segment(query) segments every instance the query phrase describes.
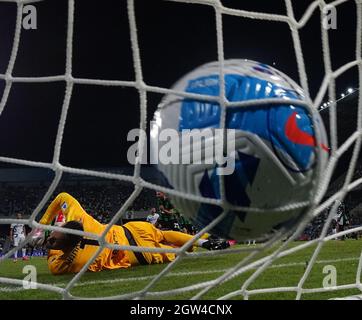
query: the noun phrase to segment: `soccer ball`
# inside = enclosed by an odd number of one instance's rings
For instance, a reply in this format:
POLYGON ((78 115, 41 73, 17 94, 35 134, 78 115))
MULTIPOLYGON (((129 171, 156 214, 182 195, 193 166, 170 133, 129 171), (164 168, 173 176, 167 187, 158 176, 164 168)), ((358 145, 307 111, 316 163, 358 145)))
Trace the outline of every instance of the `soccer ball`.
MULTIPOLYGON (((218 101, 169 94, 164 97, 155 113, 151 128, 151 156, 157 160, 157 166, 167 186, 185 194, 221 200, 220 175, 222 165, 217 160, 217 146, 227 159, 232 159, 233 170, 223 173, 225 199, 229 205, 228 214, 210 231, 221 237, 238 240, 252 239, 265 240, 277 232, 285 232, 294 228, 310 207, 310 201, 316 189, 319 168, 325 166, 328 158, 328 151, 326 133, 318 112, 296 103, 292 104, 291 99, 306 102, 306 98, 302 89, 290 78, 271 66, 248 60, 226 60, 224 64, 225 96, 228 102, 232 102, 278 98, 286 103, 265 103, 226 107, 225 128, 233 134, 226 142, 234 141, 230 146, 221 145, 216 132, 220 125, 222 111, 218 101), (190 139, 197 128, 203 139, 190 139), (239 210, 240 207, 258 209, 262 210, 239 210), (172 157, 171 153, 177 149, 182 151, 172 157), (288 206, 295 203, 304 204, 299 206, 288 206), (183 135, 171 134, 172 130, 183 135)), ((212 62, 197 68, 180 79, 172 88, 175 91, 219 97, 220 93, 219 68, 218 62, 212 62)), ((171 196, 171 201, 175 207, 198 227, 204 227, 213 221, 224 211, 220 205, 201 202, 178 196, 171 196)))

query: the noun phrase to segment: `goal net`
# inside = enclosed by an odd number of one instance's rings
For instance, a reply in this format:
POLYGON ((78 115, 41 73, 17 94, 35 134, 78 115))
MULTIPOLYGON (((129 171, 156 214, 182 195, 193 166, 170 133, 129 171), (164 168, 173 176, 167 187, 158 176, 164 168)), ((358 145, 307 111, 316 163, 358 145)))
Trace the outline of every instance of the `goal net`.
MULTIPOLYGON (((327 166, 320 171, 317 191, 310 200, 311 208, 293 232, 283 238, 278 235, 266 242, 255 245, 239 245, 223 251, 206 251, 187 252, 193 242, 172 250, 177 255, 176 259, 148 278, 145 285, 130 292, 120 292, 116 295, 99 297, 106 299, 145 299, 182 296, 186 294, 193 299, 202 299, 217 288, 229 283, 233 283, 228 289, 219 291, 217 299, 248 299, 276 293, 291 293, 295 299, 304 299, 313 294, 324 293, 323 298, 336 297, 361 298, 362 251, 350 258, 354 266, 353 281, 326 285, 321 282, 315 287, 308 284, 316 266, 338 263, 338 255, 334 260, 323 259, 323 249, 334 241, 362 231, 362 226, 357 225, 336 233, 331 233, 333 219, 338 213, 339 203, 344 201, 345 197, 362 185, 362 176, 358 175, 362 134, 362 100, 361 96, 362 70, 362 0, 312 1, 298 17, 295 12, 295 3, 291 0, 284 0, 284 14, 262 12, 229 7, 227 1, 213 0, 173 0, 168 2, 182 3, 186 6, 205 6, 213 11, 215 28, 207 31, 214 36, 217 59, 220 66, 220 79, 223 79, 223 66, 226 59, 224 50, 226 33, 225 20, 229 17, 241 20, 267 21, 273 24, 285 24, 289 29, 295 56, 292 60, 296 67, 298 75, 297 81, 303 89, 308 99, 308 108, 315 108, 325 115, 324 120, 328 122, 330 154, 327 166), (334 48, 330 45, 330 33, 334 31, 332 27, 334 15, 346 4, 352 6, 355 15, 354 38, 354 58, 342 65, 335 67, 332 60, 334 48), (301 33, 316 16, 318 21, 322 50, 313 48, 321 53, 324 72, 317 89, 310 89, 313 82, 309 75, 310 67, 304 53, 301 33), (355 74, 355 87, 344 95, 355 95, 354 128, 342 144, 338 139, 340 91, 338 92, 338 79, 353 70, 355 74), (181 264, 185 269, 187 264, 204 258, 229 259, 234 263, 228 268, 205 275, 202 271, 193 283, 173 287, 171 279, 166 288, 159 285, 163 280, 181 273, 175 271, 181 264), (298 273, 286 272, 291 281, 286 286, 274 283, 265 287, 259 280, 283 268, 291 270, 292 266, 299 266, 298 273), (308 241, 296 242, 304 232, 317 218, 320 222, 318 235, 308 241), (344 175, 334 185, 332 179, 340 159, 349 152, 349 156, 344 175), (307 260, 301 256, 299 252, 307 252, 307 260), (292 262, 286 258, 297 256, 292 262), (332 292, 342 293, 328 296, 332 292)), ((147 130, 148 98, 150 94, 173 94, 183 97, 190 97, 184 92, 178 92, 163 86, 157 86, 147 83, 144 76, 142 46, 139 39, 138 10, 142 10, 136 0, 120 1, 126 3, 130 45, 133 64, 134 80, 120 80, 81 78, 75 76, 73 59, 76 33, 75 26, 76 0, 68 0, 67 5, 65 74, 44 76, 14 76, 14 70, 22 41, 24 10, 26 5, 38 3, 30 0, 0 0, 0 5, 6 2, 15 4, 17 9, 15 28, 10 55, 4 72, 0 76, 3 87, 0 103, 0 119, 8 107, 9 98, 16 84, 40 84, 58 82, 66 83, 51 162, 43 162, 2 155, 0 162, 17 165, 50 169, 54 172, 54 178, 42 199, 30 216, 20 221, 32 228, 61 231, 61 227, 38 224, 43 209, 51 198, 65 173, 90 176, 131 183, 135 189, 114 215, 103 234, 97 235, 71 230, 65 232, 91 237, 101 244, 93 257, 66 284, 60 285, 38 281, 37 289, 59 293, 64 299, 80 299, 85 297, 73 293, 73 289, 79 285, 88 268, 104 248, 150 252, 170 252, 170 249, 156 249, 110 244, 105 241, 105 235, 120 218, 125 217, 127 211, 144 188, 204 203, 223 205, 222 201, 183 193, 148 181, 141 176, 142 162, 147 137, 141 135, 138 144, 138 156, 131 175, 105 172, 66 165, 61 160, 64 132, 70 117, 71 102, 77 85, 98 87, 131 88, 137 90, 139 102, 139 129, 147 130)), ((0 272, 0 288, 23 287, 22 279, 5 276, 0 272)), ((224 213, 194 236, 194 241, 211 229, 223 218, 224 213)), ((21 247, 15 247, 4 254, 0 259, 0 270, 6 262, 21 247)), ((17 219, 0 217, 0 225, 16 223, 17 219)), ((220 90, 220 104, 225 108, 229 104, 224 102, 223 90, 220 90)), ((29 234, 21 248, 31 239, 29 234)), ((339 20, 350 18, 338 15, 339 20)), ((236 41, 243 41, 234 35, 236 41)))

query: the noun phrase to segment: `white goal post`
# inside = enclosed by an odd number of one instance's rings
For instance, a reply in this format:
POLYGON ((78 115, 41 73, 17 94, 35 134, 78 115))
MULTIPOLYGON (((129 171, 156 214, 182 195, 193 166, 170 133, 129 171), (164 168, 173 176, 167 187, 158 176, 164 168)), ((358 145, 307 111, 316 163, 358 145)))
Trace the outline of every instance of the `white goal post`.
MULTIPOLYGON (((241 259, 236 265, 214 279, 179 288, 173 288, 163 291, 152 290, 162 278, 168 275, 178 263, 188 257, 198 258, 203 256, 222 255, 226 252, 199 252, 191 253, 187 251, 192 245, 191 241, 181 248, 171 250, 179 256, 170 263, 156 276, 152 277, 145 287, 134 292, 110 297, 101 297, 105 299, 143 299, 168 296, 186 292, 196 292, 192 299, 200 299, 214 287, 251 270, 255 271, 240 285, 239 289, 222 295, 219 299, 241 298, 246 299, 262 293, 289 292, 295 293, 296 299, 301 299, 304 294, 352 289, 361 290, 361 295, 351 296, 352 299, 362 298, 361 270, 362 272, 362 250, 360 255, 356 273, 355 282, 328 288, 306 288, 304 285, 325 243, 344 235, 362 231, 362 226, 331 235, 326 234, 338 207, 336 200, 343 201, 347 193, 362 184, 362 177, 352 180, 360 152, 362 137, 362 12, 362 0, 339 0, 328 2, 321 0, 312 1, 299 20, 295 19, 292 0, 285 0, 286 15, 239 10, 226 7, 218 0, 167 0, 170 1, 209 6, 215 13, 216 29, 209 32, 216 32, 218 61, 220 65, 220 79, 224 79, 223 75, 224 53, 223 17, 228 15, 244 19, 252 19, 283 23, 289 26, 293 43, 299 77, 298 81, 308 98, 310 107, 318 109, 326 95, 333 102, 329 105, 330 127, 330 156, 327 167, 320 174, 318 191, 310 201, 313 205, 310 211, 286 241, 281 241, 284 235, 277 235, 269 241, 254 247, 244 247, 227 250, 227 254, 249 253, 246 257, 241 259), (323 27, 323 11, 328 5, 337 8, 350 1, 355 2, 356 10, 356 44, 355 59, 336 69, 332 68, 329 40, 329 31, 323 27), (337 125, 338 121, 336 111, 336 79, 352 68, 358 69, 358 121, 354 132, 341 146, 337 145, 337 125), (312 246, 316 246, 303 274, 296 286, 252 289, 251 284, 269 267, 279 259, 312 246), (300 32, 308 23, 315 12, 319 12, 321 19, 321 34, 325 74, 315 98, 311 97, 307 73, 303 53, 300 32), (290 248, 290 243, 297 238, 311 220, 325 211, 328 207, 332 207, 318 238, 290 248), (350 148, 354 151, 342 186, 326 199, 325 197, 333 172, 340 157, 350 148), (272 253, 262 258, 257 258, 260 253, 272 249, 272 253)), ((74 76, 72 71, 75 0, 68 0, 68 9, 65 74, 42 77, 17 77, 13 75, 19 47, 21 42, 23 9, 24 5, 37 2, 40 0, 0 0, 0 2, 12 2, 17 4, 17 14, 12 49, 5 73, 0 75, 0 80, 6 84, 0 100, 0 118, 7 105, 8 99, 14 83, 39 83, 61 81, 65 82, 66 88, 56 138, 52 162, 40 162, 1 156, 0 161, 13 164, 50 169, 54 171, 55 176, 45 195, 29 218, 20 221, 32 228, 42 228, 48 230, 61 230, 60 227, 40 225, 36 220, 58 185, 64 172, 129 182, 134 185, 134 190, 127 200, 117 212, 102 235, 98 235, 67 229, 68 233, 88 236, 99 241, 100 245, 93 257, 69 282, 64 288, 49 284, 37 283, 38 288, 59 293, 66 299, 78 299, 85 298, 71 294, 71 291, 103 248, 110 248, 146 252, 171 252, 167 249, 144 248, 111 244, 105 241, 105 235, 118 220, 125 215, 126 211, 144 188, 148 188, 184 198, 212 204, 223 205, 222 201, 183 193, 148 182, 141 177, 141 161, 135 163, 133 176, 75 168, 63 165, 60 160, 63 136, 74 85, 78 84, 100 86, 130 87, 138 90, 140 117, 139 128, 146 131, 147 93, 174 94, 183 97, 195 97, 194 95, 148 84, 144 80, 135 9, 135 0, 127 0, 130 35, 135 81, 78 78, 74 76)), ((226 216, 226 211, 193 238, 198 239, 226 216)), ((21 280, 2 277, 0 272, 0 285, 23 285, 21 280)), ((12 249, 0 258, 0 268, 5 259, 12 256, 18 247, 12 249)), ((144 152, 145 137, 141 137, 139 144, 139 160, 144 152)), ((0 224, 11 224, 20 220, 0 217, 0 224)), ((224 90, 220 89, 220 106, 225 107, 224 90)), ((201 96, 206 100, 210 100, 209 96, 201 96)), ((30 234, 25 240, 30 240, 30 234)))

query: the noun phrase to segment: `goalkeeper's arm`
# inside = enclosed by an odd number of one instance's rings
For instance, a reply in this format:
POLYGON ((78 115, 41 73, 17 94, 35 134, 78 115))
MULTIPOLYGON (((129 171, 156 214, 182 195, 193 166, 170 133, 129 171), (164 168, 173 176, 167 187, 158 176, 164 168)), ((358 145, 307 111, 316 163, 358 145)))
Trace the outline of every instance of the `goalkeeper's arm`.
MULTIPOLYGON (((66 222, 73 220, 78 221, 82 221, 87 214, 76 199, 67 193, 62 192, 51 202, 39 223, 45 225, 49 225, 54 219, 61 209, 65 217, 66 222)), ((45 238, 45 232, 41 228, 37 228, 32 232, 33 236, 31 242, 32 245, 35 246, 44 244, 45 238)))
POLYGON ((51 223, 59 211, 60 210, 62 211, 65 217, 65 221, 75 220, 78 221, 82 220, 86 213, 77 200, 73 197, 67 193, 63 192, 58 195, 52 202, 47 209, 40 221, 41 224, 47 225, 51 223))

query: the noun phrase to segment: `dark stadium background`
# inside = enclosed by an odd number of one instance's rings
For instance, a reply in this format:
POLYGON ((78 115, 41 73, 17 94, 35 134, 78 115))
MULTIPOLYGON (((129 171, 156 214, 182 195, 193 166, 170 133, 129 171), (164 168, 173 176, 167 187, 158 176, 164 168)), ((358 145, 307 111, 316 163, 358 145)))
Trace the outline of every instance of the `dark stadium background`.
MULTIPOLYGON (((217 59, 215 24, 215 12, 208 6, 153 0, 136 0, 136 15, 144 79, 147 84, 169 88, 182 75, 200 65, 217 59)), ((137 90, 128 88, 75 85, 68 115, 61 152, 61 163, 72 167, 124 170, 131 174, 130 167, 126 159, 127 150, 132 143, 126 141, 128 131, 139 126, 139 99, 137 90)), ((75 10, 73 61, 73 75, 77 77, 99 79, 135 80, 130 43, 126 1, 95 1, 77 0, 75 10)), ((51 162, 65 86, 64 81, 39 84, 14 84, 4 111, 0 117, 0 156, 13 157, 36 161, 51 162)), ((22 77, 60 75, 65 73, 65 50, 67 11, 67 0, 36 2, 38 30, 22 30, 20 46, 13 75, 22 77)), ((246 58, 272 65, 298 81, 297 67, 290 30, 288 24, 224 16, 224 46, 225 58, 246 58)), ((329 31, 333 69, 355 59, 355 3, 351 1, 338 7, 337 29, 329 31)), ((301 36, 312 97, 316 95, 324 74, 321 44, 319 10, 302 30, 301 36)), ((5 72, 9 59, 15 27, 16 4, 0 3, 0 74, 5 72)), ((339 145, 353 132, 356 124, 357 93, 338 103, 339 145)), ((237 1, 222 1, 224 5, 235 8, 282 14, 286 12, 283 0, 237 1)), ((337 79, 337 94, 358 86, 357 68, 353 68, 337 79)), ((148 124, 162 96, 154 93, 148 93, 148 124)), ((293 1, 296 19, 300 19, 310 1, 293 1)), ((334 177, 335 180, 346 171, 350 155, 348 152, 341 160, 334 177)), ((328 113, 326 108, 321 113, 328 129, 328 113)), ((0 162, 2 168, 17 168, 19 167, 0 162)), ((4 87, 4 81, 0 80, 0 97, 4 87)))

